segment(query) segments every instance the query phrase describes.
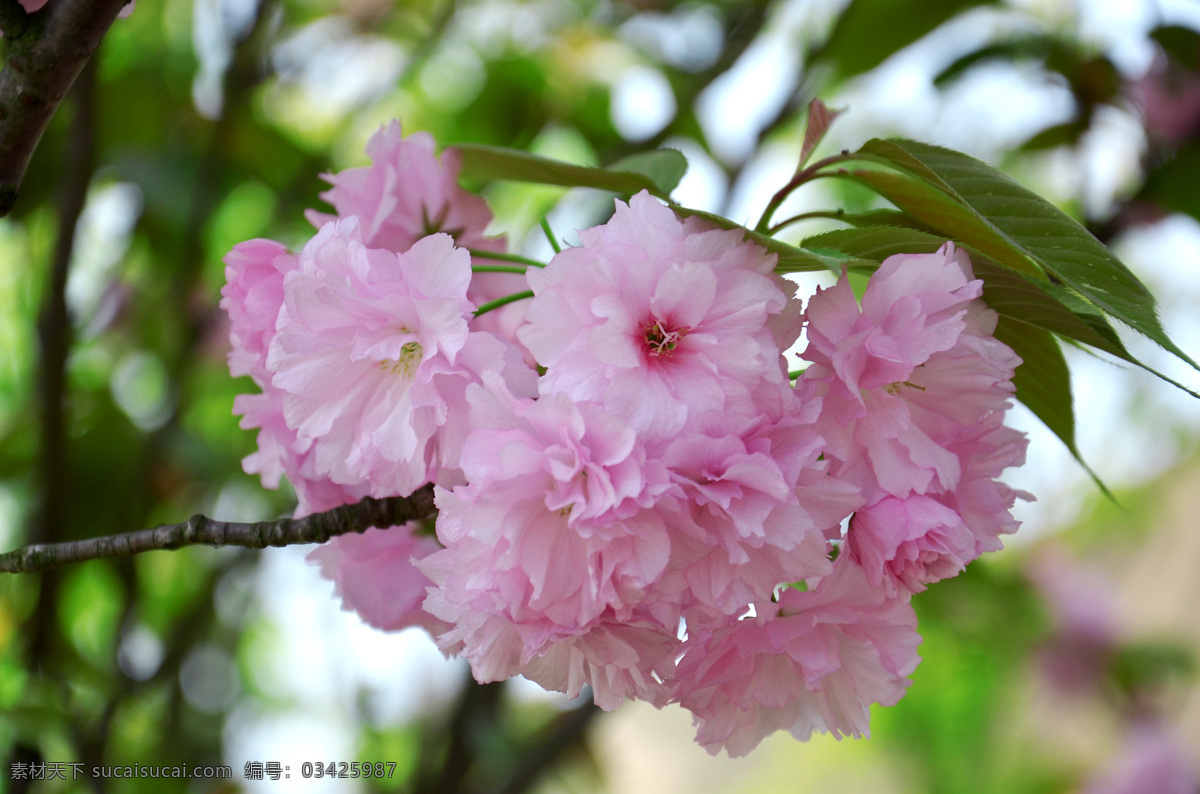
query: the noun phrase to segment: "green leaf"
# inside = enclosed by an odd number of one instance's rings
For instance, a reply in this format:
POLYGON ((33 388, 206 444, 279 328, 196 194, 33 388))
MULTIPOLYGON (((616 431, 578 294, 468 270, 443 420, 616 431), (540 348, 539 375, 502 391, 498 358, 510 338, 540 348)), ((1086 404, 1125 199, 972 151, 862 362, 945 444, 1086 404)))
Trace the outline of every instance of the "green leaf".
POLYGON ((628 171, 616 171, 575 165, 507 148, 478 144, 459 144, 452 147, 460 152, 462 160, 461 174, 465 177, 486 180, 495 179, 512 180, 570 187, 588 187, 628 195, 645 190, 662 199, 668 198, 649 175, 628 171))
POLYGON ((1041 276, 1040 272, 1025 253, 1006 238, 996 234, 989 224, 968 206, 935 184, 902 174, 875 170, 858 170, 847 173, 848 177, 868 186, 918 221, 921 225, 974 248, 1013 269, 1035 276, 1041 276))
POLYGON ((1187 214, 1200 220, 1200 192, 1196 188, 1196 174, 1200 172, 1200 142, 1194 139, 1174 154, 1175 156, 1152 171, 1139 193, 1138 198, 1157 202, 1167 209, 1187 214))
POLYGON ((1001 314, 1036 326, 1040 328, 1091 346, 1136 364, 1107 319, 1066 289, 1053 289, 1052 285, 1043 285, 995 264, 982 261, 975 265, 976 275, 985 281, 984 300, 1001 314))
POLYGON ((1080 456, 1075 439, 1075 421, 1069 371, 1061 350, 1053 335, 1048 332, 1012 318, 1002 317, 994 336, 1014 350, 1023 362, 1016 370, 1013 380, 1017 397, 1060 439, 1106 495, 1112 497, 1106 487, 1080 456))
POLYGON ((1157 28, 1149 34, 1162 47, 1165 52, 1185 67, 1193 70, 1200 59, 1200 33, 1187 27, 1170 25, 1157 28))
POLYGON ((606 170, 611 171, 641 174, 651 179, 663 194, 668 194, 676 188, 688 169, 688 163, 685 156, 679 150, 667 148, 638 153, 626 157, 608 166, 606 170))
POLYGON ((749 240, 776 254, 778 258, 775 273, 797 272, 840 272, 841 264, 832 261, 800 248, 751 230, 733 221, 718 215, 670 203, 669 207, 677 214, 684 217, 700 217, 721 228, 740 231, 749 240))
POLYGON ((855 227, 890 227, 910 229, 924 232, 941 238, 935 230, 920 222, 910 215, 901 211, 892 209, 879 209, 856 213, 839 212, 836 219, 855 227))
POLYGON ((1161 325, 1153 297, 1142 283, 1094 236, 1058 208, 989 165, 952 150, 901 139, 885 141, 873 139, 859 150, 869 158, 907 172, 914 179, 894 184, 872 177, 883 189, 892 192, 920 220, 990 256, 1003 265, 1034 275, 1028 267, 1018 267, 1027 258, 1108 314, 1124 322, 1196 368, 1200 367, 1172 342, 1161 325), (946 207, 947 203, 958 203, 974 220, 946 207), (921 182, 923 190, 911 186, 912 180, 921 182), (946 226, 937 222, 940 214, 946 226))
POLYGON ((897 51, 918 40, 951 18, 973 7, 989 4, 989 0, 852 0, 839 17, 827 41, 810 57, 810 65, 825 64, 833 67, 838 78, 845 79, 873 69, 897 51))
POLYGON ((1033 135, 1018 147, 1019 150, 1028 152, 1052 149, 1060 146, 1077 144, 1081 138, 1090 128, 1089 119, 1085 117, 1049 127, 1033 135))
POLYGON ((829 231, 806 238, 802 244, 805 248, 832 248, 849 255, 881 262, 891 255, 909 253, 928 253, 937 251, 947 240, 929 233, 913 229, 887 225, 829 231))
POLYGON ((1007 41, 993 42, 958 58, 936 75, 933 81, 935 86, 943 89, 976 66, 994 61, 999 61, 1011 63, 1032 57, 1044 57, 1045 43, 1041 37, 1028 36, 1015 38, 1007 41))

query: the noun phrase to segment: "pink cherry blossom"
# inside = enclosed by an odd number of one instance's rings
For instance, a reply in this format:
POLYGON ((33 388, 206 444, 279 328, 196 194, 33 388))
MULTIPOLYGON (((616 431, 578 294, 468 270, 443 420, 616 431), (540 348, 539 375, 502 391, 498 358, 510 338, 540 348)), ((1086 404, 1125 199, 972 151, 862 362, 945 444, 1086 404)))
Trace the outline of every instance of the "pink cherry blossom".
POLYGON ((970 279, 970 264, 964 252, 950 244, 935 254, 889 256, 871 278, 859 307, 845 274, 834 288, 817 291, 806 311, 809 347, 803 356, 817 367, 813 377, 821 377, 831 368, 853 398, 860 399, 860 391, 905 382, 916 367, 926 362, 932 354, 952 348, 965 327, 965 306, 981 294, 982 282, 970 279))
POLYGON ((232 376, 251 375, 260 388, 269 383, 270 375, 266 367, 267 352, 274 334, 279 313, 284 301, 283 278, 298 267, 296 257, 281 244, 271 240, 255 239, 237 245, 224 257, 226 284, 222 289, 220 307, 229 315, 231 347, 229 365, 232 376))
MULTIPOLYGON (((424 606, 430 613, 456 626, 438 639, 443 650, 460 652, 469 660, 478 681, 498 680, 521 672, 536 659, 548 655, 569 666, 583 663, 558 643, 568 643, 583 655, 615 640, 583 637, 604 624, 606 637, 634 618, 666 565, 671 549, 660 503, 671 487, 664 465, 648 459, 634 432, 620 419, 591 404, 574 402, 564 394, 548 394, 536 400, 515 398, 494 373, 484 373, 484 385, 467 388, 471 431, 462 449, 461 464, 468 485, 436 490, 438 508, 437 535, 447 548, 428 557, 420 566, 436 584, 424 606)), ((553 673, 543 662, 537 669, 542 680, 581 682, 565 668, 553 673)), ((678 625, 678 613, 655 623, 655 630, 673 637, 678 625)), ((651 667, 640 675, 649 680, 651 667)))
POLYGON ((681 704, 694 713, 698 742, 714 755, 724 748, 732 758, 749 753, 766 735, 784 729, 804 741, 815 731, 858 737, 869 733, 869 706, 874 703, 893 705, 905 694, 909 675, 919 663, 916 615, 906 601, 887 597, 882 589, 869 586, 861 567, 844 555, 812 592, 783 587, 777 603, 759 603, 757 616, 740 620, 730 619, 716 627, 693 627, 672 684, 681 704))
POLYGON ((957 512, 931 497, 914 494, 905 499, 889 496, 856 513, 847 536, 848 551, 863 567, 872 586, 884 585, 889 593, 923 591, 928 583, 955 576, 977 555, 975 539, 957 512))
POLYGON ((696 218, 681 221, 667 208, 642 191, 626 205, 618 202, 613 218, 604 225, 579 232, 582 246, 563 251, 543 270, 527 274, 535 295, 518 336, 546 371, 540 386, 542 393, 562 392, 577 400, 593 401, 628 419, 636 431, 647 440, 671 438, 683 427, 689 416, 712 410, 745 417, 759 414, 755 391, 787 388, 787 378, 780 353, 800 332, 796 308, 788 304, 795 287, 772 274, 776 258, 735 231, 712 229, 696 218))
POLYGON ((369 492, 361 486, 335 484, 314 469, 311 453, 312 440, 300 439, 284 420, 283 393, 271 385, 271 374, 267 367, 267 356, 284 299, 284 278, 298 269, 298 259, 282 245, 273 241, 258 239, 238 244, 225 258, 227 283, 222 290, 221 307, 229 316, 231 348, 228 359, 231 373, 235 376, 250 375, 263 393, 238 395, 234 402, 234 414, 243 416, 240 426, 245 429, 259 429, 256 451, 244 459, 243 468, 248 473, 260 475, 265 488, 277 488, 282 475, 287 475, 298 496, 297 517, 324 510, 346 503, 357 501, 369 492))
MULTIPOLYGON (((251 375, 264 393, 237 396, 233 412, 243 415, 242 427, 259 429, 257 450, 242 462, 247 473, 260 473, 265 487, 277 488, 282 474, 287 476, 298 496, 297 517, 358 501, 370 491, 365 483, 335 483, 316 471, 312 439, 302 438, 284 419, 283 392, 272 384, 266 358, 276 332, 276 323, 285 299, 284 278, 300 269, 299 260, 280 244, 267 240, 253 240, 238 245, 225 257, 227 282, 221 305, 229 315, 232 349, 228 360, 233 375, 251 375)), ((323 576, 333 581, 345 607, 357 611, 365 621, 381 629, 394 630, 410 625, 423 625, 436 633, 447 628, 420 609, 429 580, 412 566, 411 557, 420 558, 440 547, 431 536, 417 537, 408 526, 338 537, 309 554, 309 560, 320 565, 323 576)))
POLYGON ((773 422, 760 420, 738 431, 723 415, 707 414, 668 444, 661 457, 687 499, 688 517, 673 524, 673 556, 670 577, 682 577, 687 585, 676 585, 703 606, 727 615, 742 614, 750 603, 768 600, 777 584, 826 575, 829 571, 824 531, 837 526, 859 503, 855 490, 847 500, 845 490, 824 474, 826 464, 818 460, 824 444, 802 417, 792 416, 773 422), (805 500, 800 498, 799 483, 808 470, 817 471, 806 478, 805 500))
POLYGON ((636 698, 660 707, 669 703, 670 692, 665 683, 673 676, 680 645, 676 629, 665 627, 642 608, 637 608, 629 618, 621 620, 602 620, 582 635, 552 644, 543 655, 534 657, 522 668, 522 675, 549 690, 563 692, 575 698, 585 684, 592 686, 594 704, 605 710, 614 710, 626 700, 636 698))
POLYGON ((1150 67, 1144 75, 1129 86, 1130 97, 1141 110, 1147 134, 1152 141, 1175 149, 1185 145, 1200 131, 1200 78, 1197 74, 1198 63, 1181 63, 1159 52, 1155 57, 1150 67))
POLYGON ((394 120, 369 138, 366 151, 372 161, 371 165, 323 175, 333 187, 320 195, 336 209, 336 217, 310 209, 306 216, 318 229, 333 220, 354 216, 359 218, 362 242, 369 248, 382 248, 398 253, 406 252, 419 239, 438 232, 450 234, 458 246, 471 248, 495 246, 497 241, 483 237, 492 215, 483 199, 460 188, 456 180, 461 166, 458 155, 453 149, 444 152, 439 162, 432 136, 422 131, 403 138, 399 121, 394 120))
POLYGON ((285 300, 267 358, 274 388, 281 391, 285 422, 303 442, 311 442, 315 473, 343 486, 368 483, 374 497, 410 493, 428 480, 450 477, 457 450, 433 438, 452 413, 446 399, 465 394, 465 383, 478 378, 466 365, 501 368, 514 360, 499 340, 490 334, 468 332, 467 322, 474 309, 465 296, 470 277, 470 257, 445 234, 423 238, 404 254, 366 247, 358 238, 356 218, 325 225, 303 249, 297 269, 284 278, 285 300))
POLYGON ((262 394, 239 394, 234 401, 234 414, 243 416, 239 426, 245 429, 258 429, 257 450, 243 459, 243 468, 247 473, 259 475, 265 488, 278 488, 281 476, 286 475, 296 492, 298 503, 295 513, 297 517, 324 511, 343 504, 353 503, 370 494, 368 483, 338 484, 316 470, 312 439, 303 439, 285 422, 282 392, 268 385, 262 394))
POLYGON ((1118 622, 1119 609, 1114 584, 1102 571, 1077 562, 1065 548, 1056 544, 1044 544, 1025 562, 1025 572, 1036 587, 1052 620, 1053 630, 1039 648, 1038 654, 1043 672, 1055 689, 1068 693, 1092 695, 1106 687, 1113 659, 1125 640, 1118 622))
MULTIPOLYGON (((503 252, 507 246, 504 238, 484 235, 493 215, 483 199, 462 189, 456 182, 461 165, 459 153, 451 147, 437 157, 433 137, 421 131, 403 138, 400 123, 394 120, 370 137, 366 149, 372 164, 323 175, 333 186, 320 196, 336 208, 336 216, 309 209, 306 217, 318 228, 331 221, 352 216, 359 217, 359 232, 365 246, 404 253, 423 237, 440 232, 451 235, 459 247, 480 251, 503 252)), ((466 297, 476 306, 528 289, 523 275, 481 271, 473 275, 466 297)), ((516 344, 515 330, 523 321, 528 302, 517 302, 487 313, 473 323, 473 329, 491 331, 516 344)), ((480 258, 476 264, 484 265, 504 263, 480 258)))
POLYGON ((859 487, 866 505, 849 525, 847 551, 865 567, 869 581, 892 592, 915 593, 931 582, 957 574, 979 554, 1001 548, 999 537, 1018 528, 1009 511, 1017 497, 1031 498, 996 481, 1006 467, 1024 462, 1025 436, 1002 425, 1013 391, 1012 376, 1021 359, 994 337, 998 316, 978 299, 980 285, 964 252, 948 243, 935 254, 890 256, 872 277, 859 306, 844 275, 834 288, 818 291, 807 308, 809 346, 803 356, 813 362, 796 387, 802 400, 822 399, 822 410, 814 429, 824 437, 832 474, 859 487))

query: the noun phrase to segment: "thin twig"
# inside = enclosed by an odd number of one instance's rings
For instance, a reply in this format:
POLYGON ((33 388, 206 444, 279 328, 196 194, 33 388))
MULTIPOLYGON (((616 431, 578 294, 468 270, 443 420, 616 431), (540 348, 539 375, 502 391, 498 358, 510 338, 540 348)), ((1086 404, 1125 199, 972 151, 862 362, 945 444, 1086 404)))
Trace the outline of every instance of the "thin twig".
POLYGON ((797 172, 792 179, 775 193, 765 209, 755 231, 768 234, 771 219, 774 213, 792 193, 802 184, 831 175, 820 173, 822 169, 850 160, 856 159, 856 155, 851 154, 848 150, 844 150, 840 153, 817 161, 797 172))
POLYGON ((217 521, 198 514, 186 522, 138 531, 71 542, 31 545, 0 555, 0 573, 25 573, 44 570, 66 564, 96 559, 124 556, 155 550, 172 550, 192 545, 235 546, 258 549, 325 542, 333 537, 350 533, 361 533, 372 527, 392 527, 433 516, 436 511, 431 484, 406 497, 365 498, 359 502, 301 518, 249 523, 217 521))
MULTIPOLYGON (((0 75, 0 218, 12 209, 31 157, 49 122, 71 86, 128 0, 54 0, 28 19, 26 27, 5 32, 9 45, 7 61, 0 75)), ((15 16, 6 12, 3 16, 13 24, 17 22, 15 16)), ((5 6, 10 13, 13 4, 9 1, 5 6)))

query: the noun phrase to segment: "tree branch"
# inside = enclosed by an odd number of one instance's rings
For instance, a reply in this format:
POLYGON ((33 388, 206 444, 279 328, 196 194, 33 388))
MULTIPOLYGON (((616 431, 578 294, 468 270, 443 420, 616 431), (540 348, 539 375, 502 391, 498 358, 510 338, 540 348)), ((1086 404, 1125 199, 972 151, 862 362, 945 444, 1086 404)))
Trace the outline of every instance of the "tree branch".
MULTIPOLYGON (((72 495, 66 408, 68 393, 67 363, 74 338, 73 325, 66 299, 66 290, 76 234, 95 167, 96 66, 90 62, 81 72, 72 90, 74 112, 61 153, 62 174, 57 193, 58 232, 50 272, 37 322, 37 332, 40 350, 38 381, 41 410, 39 463, 40 473, 39 505, 27 541, 34 543, 55 543, 67 537, 67 517, 71 510, 72 495)), ((37 605, 26 621, 31 636, 29 648, 33 662, 40 667, 51 656, 50 645, 57 640, 54 631, 59 580, 54 573, 47 573, 38 589, 37 605)))
POLYGON ((531 745, 521 756, 521 761, 500 794, 520 794, 532 790, 543 774, 552 768, 571 749, 581 745, 587 728, 603 711, 593 702, 591 688, 586 688, 581 694, 581 704, 561 715, 543 729, 539 741, 531 745))
POLYGON ((0 29, 3 33, 5 38, 10 42, 23 36, 30 26, 30 15, 26 13, 24 9, 17 0, 0 0, 0 29))
POLYGON ((7 62, 0 74, 0 218, 11 210, 33 152, 54 113, 127 0, 55 0, 20 24, 9 0, 0 15, 16 28, 4 30, 9 45, 7 62))
POLYGON ((172 550, 192 545, 237 546, 256 549, 325 542, 333 537, 350 533, 361 533, 372 527, 390 527, 430 517, 436 513, 432 485, 428 485, 407 497, 365 498, 356 504, 343 506, 302 518, 248 523, 217 521, 198 514, 186 522, 144 530, 72 542, 31 545, 0 555, 0 573, 27 573, 87 560, 124 556, 155 550, 172 550))

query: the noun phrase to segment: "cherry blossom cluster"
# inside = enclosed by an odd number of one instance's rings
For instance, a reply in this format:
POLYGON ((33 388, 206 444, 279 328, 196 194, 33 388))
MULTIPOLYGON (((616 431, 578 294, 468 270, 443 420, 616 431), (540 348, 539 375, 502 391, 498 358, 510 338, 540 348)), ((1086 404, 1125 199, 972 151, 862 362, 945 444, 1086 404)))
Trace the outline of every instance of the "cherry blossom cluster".
POLYGON ((617 204, 608 223, 578 232, 581 243, 522 273, 496 272, 506 241, 484 235, 492 216, 483 200, 459 188, 453 150, 438 156, 428 135, 403 136, 395 121, 370 139, 371 165, 328 176, 333 214, 309 213, 317 232, 298 254, 266 239, 241 243, 228 255, 223 304, 231 320, 230 372, 251 377, 260 390, 234 402, 244 428, 258 429, 258 450, 243 463, 271 488, 285 475, 297 491, 299 516, 370 496, 406 495, 432 481, 439 513, 433 526, 390 527, 336 538, 311 554, 347 606, 379 629, 424 626, 444 652, 465 657, 481 683, 518 675, 574 696, 589 685, 597 705, 611 710, 627 699, 681 704, 693 713, 702 746, 742 756, 773 731, 866 735, 870 705, 899 701, 920 658, 911 594, 956 573, 1018 526, 1008 511, 1020 495, 997 481, 1003 469, 1024 462, 1025 438, 1003 424, 1019 359, 993 336, 998 316, 984 305, 967 256, 950 242, 936 253, 891 256, 856 299, 847 276, 801 303, 794 284, 774 273, 776 258, 741 234, 677 214, 644 192, 617 204), (783 355, 807 332, 806 371, 790 374, 783 355), (533 298, 499 304, 529 289, 533 298))

